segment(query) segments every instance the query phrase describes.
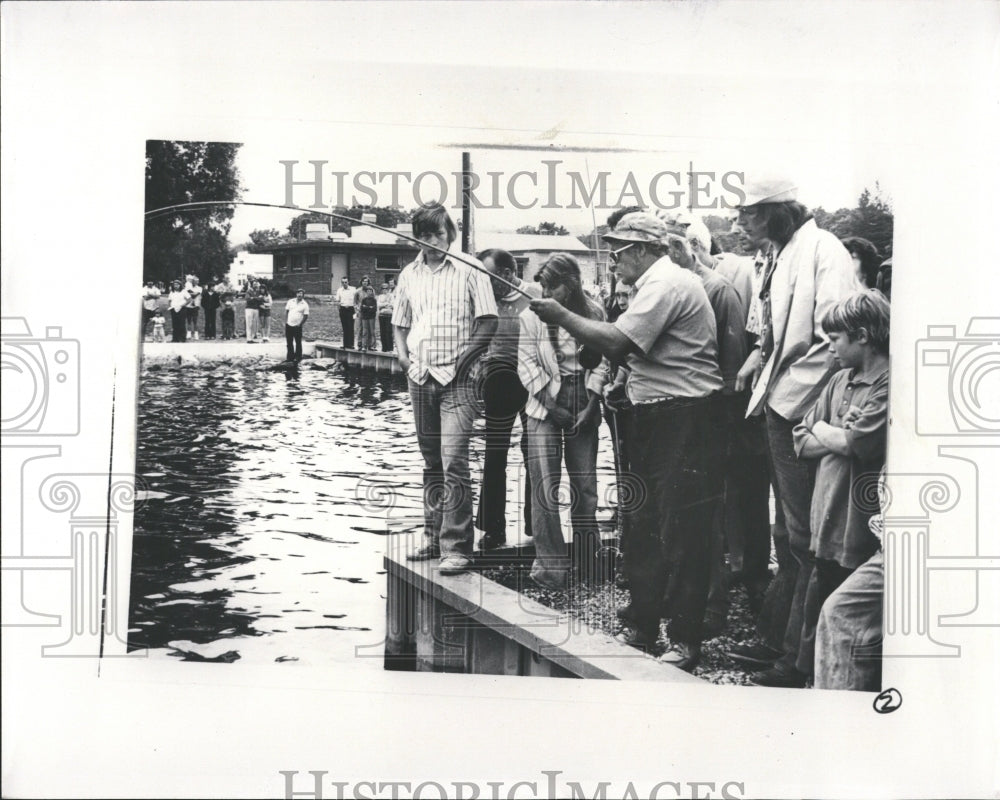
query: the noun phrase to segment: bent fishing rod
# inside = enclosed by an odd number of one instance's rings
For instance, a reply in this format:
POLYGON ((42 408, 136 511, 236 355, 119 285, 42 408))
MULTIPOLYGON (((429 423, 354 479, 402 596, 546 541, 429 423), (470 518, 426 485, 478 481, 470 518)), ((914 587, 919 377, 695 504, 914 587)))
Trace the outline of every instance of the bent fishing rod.
MULTIPOLYGON (((335 213, 310 209, 307 212, 356 224, 361 224, 388 233, 424 248, 428 248, 461 262, 471 267, 517 292, 530 300, 534 298, 527 292, 510 282, 490 272, 479 264, 470 260, 460 253, 455 253, 427 243, 394 229, 384 227, 374 223, 335 213)), ((233 201, 198 201, 172 205, 146 211, 144 216, 149 220, 168 215, 171 212, 188 209, 192 209, 223 205, 238 205, 292 210, 302 212, 302 207, 289 205, 247 201, 233 201)))

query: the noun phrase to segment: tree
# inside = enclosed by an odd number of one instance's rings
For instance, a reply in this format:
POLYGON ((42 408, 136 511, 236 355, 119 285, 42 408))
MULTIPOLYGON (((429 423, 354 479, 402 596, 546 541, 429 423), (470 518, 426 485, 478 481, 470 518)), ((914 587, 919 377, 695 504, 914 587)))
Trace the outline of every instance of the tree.
POLYGON ((274 228, 270 229, 256 229, 250 232, 249 236, 250 242, 246 249, 251 253, 260 252, 269 246, 278 243, 287 237, 274 228))
POLYGON ((859 197, 857 207, 853 209, 842 208, 831 213, 820 207, 812 210, 817 226, 829 231, 841 239, 853 236, 865 238, 874 244, 884 259, 892 255, 892 245, 894 221, 890 200, 883 196, 880 185, 876 181, 874 193, 866 187, 859 197))
POLYGON ((564 227, 556 223, 543 221, 537 227, 525 226, 518 228, 516 232, 520 234, 549 235, 569 235, 570 232, 564 227))
MULTIPOLYGON (((240 200, 243 187, 234 161, 241 144, 214 142, 193 142, 149 140, 146 149, 145 210, 150 211, 176 204, 213 200, 224 201, 240 200)), ((145 222, 143 279, 168 281, 192 272, 203 279, 226 273, 230 262, 228 237, 234 206, 221 205, 163 213, 145 222)))

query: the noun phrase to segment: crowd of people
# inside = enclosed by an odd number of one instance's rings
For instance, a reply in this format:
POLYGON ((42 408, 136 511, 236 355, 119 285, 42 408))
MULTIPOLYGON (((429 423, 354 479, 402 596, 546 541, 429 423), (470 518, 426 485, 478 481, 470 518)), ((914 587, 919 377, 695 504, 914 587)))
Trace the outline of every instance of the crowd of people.
POLYGON ((343 347, 347 349, 390 352, 394 351, 394 345, 391 320, 396 292, 396 279, 383 281, 377 294, 369 276, 363 276, 358 287, 351 286, 346 276, 341 279, 341 285, 335 293, 343 335, 343 347))
MULTIPOLYGON (((152 325, 152 342, 165 342, 164 300, 171 319, 171 342, 199 341, 199 319, 204 313, 204 340, 232 340, 237 338, 235 299, 238 293, 229 282, 214 277, 203 287, 197 275, 187 275, 184 281, 174 279, 167 290, 162 283, 147 281, 142 290, 142 338, 152 325), (221 336, 217 330, 221 321, 221 336)), ((242 288, 244 299, 244 333, 247 344, 269 343, 271 334, 271 311, 274 300, 266 283, 250 278, 242 288)), ((309 307, 302 290, 298 290, 295 296, 286 302, 284 326, 288 361, 299 361, 302 357, 302 331, 309 314, 309 307)))
MULTIPOLYGON (((731 649, 732 661, 754 672, 750 681, 763 686, 876 689, 880 681, 881 559, 877 514, 856 502, 859 484, 877 479, 885 461, 888 387, 889 303, 872 287, 863 251, 818 228, 790 181, 778 179, 749 184, 737 218, 740 234, 752 257, 721 253, 702 221, 636 208, 619 209, 608 220, 607 243, 614 275, 604 303, 586 293, 579 263, 566 252, 549 257, 530 283, 517 277, 513 256, 499 249, 471 256, 455 252, 456 226, 443 206, 426 203, 411 220, 421 252, 402 272, 385 306, 398 357, 407 376, 418 443, 424 462, 424 541, 406 556, 412 561, 433 560, 443 576, 468 571, 475 546, 486 552, 506 543, 507 458, 514 424, 520 419, 528 481, 524 531, 536 545, 530 578, 547 589, 566 590, 571 580, 606 580, 596 519, 598 432, 603 417, 609 424, 618 480, 623 574, 631 601, 616 612, 627 628, 621 639, 687 671, 699 664, 702 640, 720 633, 726 621, 730 590, 742 583, 756 616, 757 639, 731 649), (477 514, 469 467, 469 446, 479 394, 485 405, 485 455, 477 514), (570 535, 561 530, 559 490, 564 466, 570 489, 570 535), (772 491, 776 502, 773 527, 769 507, 772 491), (770 569, 772 545, 778 570, 770 569)), ((355 340, 351 324, 374 289, 345 283, 338 297, 347 345, 355 340)), ((373 346, 370 328, 358 346, 373 346)))

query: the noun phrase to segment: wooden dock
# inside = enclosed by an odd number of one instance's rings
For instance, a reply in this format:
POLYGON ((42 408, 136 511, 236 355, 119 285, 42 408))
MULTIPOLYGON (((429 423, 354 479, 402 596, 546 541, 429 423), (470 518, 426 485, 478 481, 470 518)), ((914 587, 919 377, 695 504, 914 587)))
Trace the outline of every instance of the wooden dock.
POLYGON ((340 347, 332 342, 324 341, 317 341, 312 343, 316 357, 333 359, 348 366, 356 367, 394 374, 403 374, 395 353, 372 350, 364 351, 340 347))
POLYGON ((387 626, 385 644, 385 665, 386 669, 484 674, 588 678, 696 683, 704 681, 620 643, 611 636, 503 586, 473 570, 456 576, 442 576, 435 568, 437 561, 407 562, 405 557, 408 540, 401 536, 398 543, 392 543, 384 561, 387 572, 387 626))

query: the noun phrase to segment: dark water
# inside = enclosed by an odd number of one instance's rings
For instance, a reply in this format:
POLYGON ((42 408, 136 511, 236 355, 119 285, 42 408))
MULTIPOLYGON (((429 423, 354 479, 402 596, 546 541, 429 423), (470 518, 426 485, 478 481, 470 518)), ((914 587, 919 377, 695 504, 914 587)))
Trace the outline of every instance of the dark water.
MULTIPOLYGON (((419 536, 422 529, 422 469, 404 380, 355 370, 273 372, 226 366, 215 370, 143 371, 139 397, 137 470, 149 494, 135 514, 129 641, 132 647, 150 648, 150 654, 191 660, 328 663, 369 655, 373 667, 381 668, 385 607, 385 578, 382 561, 389 536, 419 536)), ((516 425, 508 477, 509 521, 516 528, 518 481, 521 466, 516 425)), ((479 482, 483 438, 476 436, 472 446, 472 481, 479 482)), ((603 507, 612 481, 609 469, 599 479, 603 507)), ((602 430, 602 460, 610 461, 610 448, 602 430)))
POLYGON ((213 659, 298 660, 350 656, 353 645, 380 644, 384 622, 384 576, 381 563, 386 534, 413 530, 420 491, 418 456, 412 446, 412 421, 405 384, 398 378, 303 369, 286 373, 228 367, 216 370, 145 371, 139 397, 137 470, 150 494, 136 513, 130 617, 130 645, 194 660, 213 659), (356 499, 365 496, 365 476, 393 483, 394 509, 356 499))

